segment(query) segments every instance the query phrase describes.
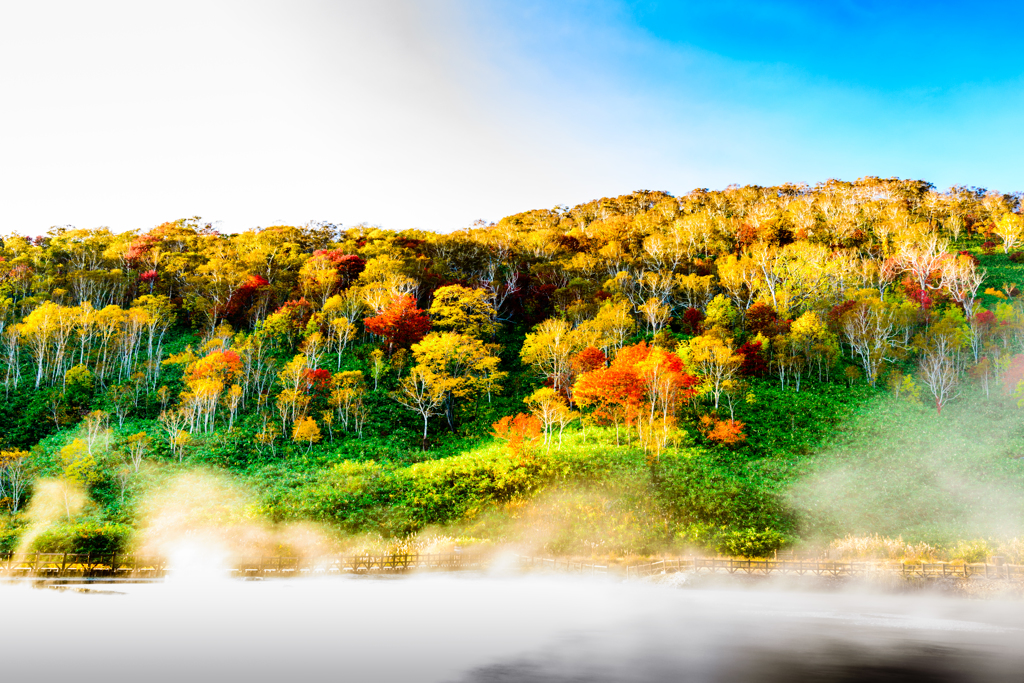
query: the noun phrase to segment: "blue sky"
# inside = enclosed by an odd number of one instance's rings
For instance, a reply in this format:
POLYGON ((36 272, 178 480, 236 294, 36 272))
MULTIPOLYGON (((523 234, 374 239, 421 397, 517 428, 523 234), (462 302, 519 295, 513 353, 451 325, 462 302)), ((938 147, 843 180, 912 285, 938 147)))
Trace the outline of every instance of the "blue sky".
POLYGON ((877 2, 581 2, 502 5, 503 19, 524 42, 519 48, 545 63, 554 82, 591 82, 583 90, 599 87, 607 93, 608 107, 635 123, 660 139, 663 152, 660 168, 671 185, 677 177, 715 187, 731 182, 769 183, 873 175, 925 178, 944 188, 954 184, 981 185, 1008 191, 1024 188, 1020 134, 1024 97, 1024 56, 1017 13, 1011 5, 877 2), (641 111, 626 112, 631 102, 641 111))
POLYGON ((956 88, 966 82, 1003 82, 1019 80, 1021 63, 1019 7, 1011 3, 895 2, 776 2, 736 2, 727 0, 713 3, 679 2, 633 2, 622 5, 621 13, 654 38, 675 44, 687 45, 739 61, 784 64, 796 72, 881 92, 956 88))
POLYGON ((1012 4, 861 2, 633 2, 609 0, 381 0, 343 3, 314 0, 181 0, 171 3, 41 1, 0 6, 0 131, 0 232, 42 233, 52 225, 146 229, 165 220, 198 214, 229 232, 261 225, 319 220, 448 231, 515 212, 647 189, 684 193, 696 187, 818 181, 874 175, 927 179, 942 189, 958 183, 1008 191, 1024 189, 1021 130, 1024 95, 1019 17, 1012 4))

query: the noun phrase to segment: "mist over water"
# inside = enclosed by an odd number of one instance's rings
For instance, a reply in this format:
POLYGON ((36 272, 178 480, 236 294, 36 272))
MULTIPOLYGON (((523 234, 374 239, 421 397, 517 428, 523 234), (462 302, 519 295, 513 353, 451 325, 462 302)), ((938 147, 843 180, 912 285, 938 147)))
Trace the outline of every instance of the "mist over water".
MULTIPOLYGON (((1017 600, 966 600, 927 592, 882 594, 857 585, 830 592, 784 590, 778 582, 684 584, 684 589, 604 577, 587 578, 512 574, 515 561, 490 563, 508 573, 417 574, 399 577, 362 576, 248 581, 226 578, 236 563, 287 552, 313 561, 364 541, 340 538, 314 525, 277 525, 262 517, 254 496, 232 480, 204 472, 169 478, 142 500, 137 552, 167 558, 172 570, 167 581, 145 584, 95 582, 56 590, 0 583, 0 680, 109 681, 125 677, 149 681, 396 681, 478 683, 817 681, 1024 681, 1024 603, 1017 600)), ((988 417, 963 411, 947 423, 914 424, 899 432, 889 429, 894 420, 885 411, 869 415, 852 438, 819 457, 816 468, 792 488, 792 499, 824 520, 841 520, 844 525, 822 531, 903 534, 936 539, 1021 532, 1018 477, 1024 470, 1014 454, 1015 425, 980 433, 976 425, 988 417)), ((37 533, 66 513, 73 501, 55 487, 43 488, 30 515, 37 533)), ((559 533, 549 514, 536 533, 559 533)))
POLYGON ((504 577, 462 574, 382 578, 356 577, 260 581, 208 581, 201 584, 90 584, 91 593, 0 585, 0 600, 8 617, 0 621, 5 679, 108 681, 127 675, 147 681, 279 680, 404 681, 715 681, 852 680, 1019 681, 1024 673, 1024 613, 1019 602, 971 601, 925 595, 876 595, 853 592, 807 593, 766 590, 684 590, 605 579, 582 580, 565 577, 504 577))

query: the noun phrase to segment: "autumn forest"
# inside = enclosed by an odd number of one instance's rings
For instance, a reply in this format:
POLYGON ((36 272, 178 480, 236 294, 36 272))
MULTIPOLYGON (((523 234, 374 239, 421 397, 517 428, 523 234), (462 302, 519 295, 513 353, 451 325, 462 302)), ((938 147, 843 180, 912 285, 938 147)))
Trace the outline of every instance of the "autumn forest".
POLYGON ((599 557, 698 551, 756 558, 789 548, 822 547, 853 556, 869 545, 890 553, 966 559, 1024 553, 1024 473, 1020 405, 1024 405, 1024 242, 1021 197, 961 186, 941 192, 927 182, 867 177, 853 182, 698 190, 679 196, 650 191, 514 215, 447 234, 316 223, 221 234, 197 217, 134 232, 55 227, 43 237, 3 236, 0 249, 0 553, 22 544, 40 486, 63 491, 63 509, 30 543, 42 550, 128 550, 146 498, 182 471, 218 472, 250 490, 252 514, 277 522, 311 521, 339 536, 396 544, 428 534, 486 547, 510 543, 537 553, 599 557))

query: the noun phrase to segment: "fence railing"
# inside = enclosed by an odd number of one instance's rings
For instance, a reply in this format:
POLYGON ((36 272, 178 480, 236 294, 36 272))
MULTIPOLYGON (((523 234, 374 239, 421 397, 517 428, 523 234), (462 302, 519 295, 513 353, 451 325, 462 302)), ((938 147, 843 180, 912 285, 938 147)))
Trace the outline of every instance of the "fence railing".
MULTIPOLYGON (((733 574, 753 576, 800 575, 851 577, 882 573, 899 575, 908 578, 939 578, 1024 580, 1024 566, 1011 564, 855 562, 812 560, 743 559, 690 557, 666 559, 624 567, 625 577, 631 579, 682 572, 698 574, 733 574)), ((461 552, 446 553, 405 553, 385 555, 359 555, 312 558, 284 556, 268 556, 240 562, 224 570, 226 574, 238 577, 307 576, 376 573, 402 573, 414 571, 453 571, 483 569, 490 565, 490 557, 461 552)), ((167 560, 122 554, 34 553, 0 554, 0 576, 11 578, 96 578, 157 579, 190 569, 167 560)), ((588 575, 602 575, 623 570, 570 560, 517 555, 516 564, 519 570, 555 572, 588 575)))
POLYGON ((853 562, 799 560, 707 558, 688 558, 668 559, 626 567, 626 578, 640 578, 653 575, 682 572, 713 574, 736 574, 756 576, 781 575, 807 575, 841 577, 861 576, 880 573, 897 574, 907 578, 978 578, 1012 580, 1024 580, 1024 565, 972 563, 927 563, 853 562))
MULTIPOLYGON (((436 570, 455 571, 482 567, 481 558, 470 553, 409 553, 386 555, 357 555, 310 559, 284 556, 262 557, 257 560, 240 562, 224 571, 235 576, 286 576, 357 573, 397 573, 418 570, 436 570)), ((160 578, 178 571, 188 571, 188 567, 175 565, 173 561, 116 554, 36 553, 0 555, 0 573, 8 577, 39 577, 58 578, 81 577, 134 578, 160 578)))
POLYGON ((566 560, 525 556, 517 556, 518 565, 521 570, 538 571, 547 571, 588 575, 599 575, 608 573, 608 566, 590 564, 566 560))

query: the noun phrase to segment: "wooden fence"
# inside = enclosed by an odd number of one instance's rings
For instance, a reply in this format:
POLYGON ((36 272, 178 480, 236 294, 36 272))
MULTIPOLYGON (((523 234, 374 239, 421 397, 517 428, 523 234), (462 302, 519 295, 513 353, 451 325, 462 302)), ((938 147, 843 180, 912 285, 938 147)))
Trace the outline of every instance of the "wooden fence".
MULTIPOLYGON (((469 553, 454 553, 432 554, 408 553, 382 556, 364 555, 311 559, 284 556, 264 557, 248 562, 241 562, 226 570, 227 574, 240 577, 291 576, 310 576, 334 574, 385 573, 401 573, 417 570, 455 571, 480 568, 484 565, 479 557, 469 553)), ((105 578, 146 579, 161 578, 183 569, 166 560, 114 554, 29 553, 0 555, 0 575, 12 578, 105 578)))
POLYGON ((524 556, 517 556, 519 570, 532 571, 546 571, 587 575, 602 575, 608 572, 607 566, 589 564, 565 560, 524 556))
POLYGON ((686 572, 698 574, 735 574, 755 576, 784 575, 806 575, 836 577, 851 577, 882 574, 899 575, 906 578, 921 578, 934 579, 943 578, 1024 580, 1024 565, 970 563, 923 563, 919 564, 884 562, 850 562, 795 560, 746 560, 722 558, 681 558, 664 560, 626 567, 626 578, 636 578, 671 573, 686 572))
MULTIPOLYGON (((898 575, 907 578, 939 578, 1024 580, 1024 566, 1007 564, 843 562, 814 560, 750 560, 693 557, 662 560, 624 567, 626 579, 637 579, 655 575, 676 573, 745 575, 749 576, 802 575, 833 577, 852 577, 883 574, 898 575)), ((399 574, 414 571, 446 571, 479 570, 488 567, 490 558, 462 552, 432 554, 412 553, 385 555, 359 555, 308 559, 284 556, 264 557, 248 562, 239 562, 224 573, 237 577, 275 577, 362 574, 399 574)), ((30 553, 0 555, 0 576, 7 578, 63 579, 96 578, 138 580, 163 578, 185 569, 165 560, 115 554, 30 553)), ((590 575, 619 573, 623 570, 569 560, 517 556, 516 567, 524 571, 538 571, 590 575)))

